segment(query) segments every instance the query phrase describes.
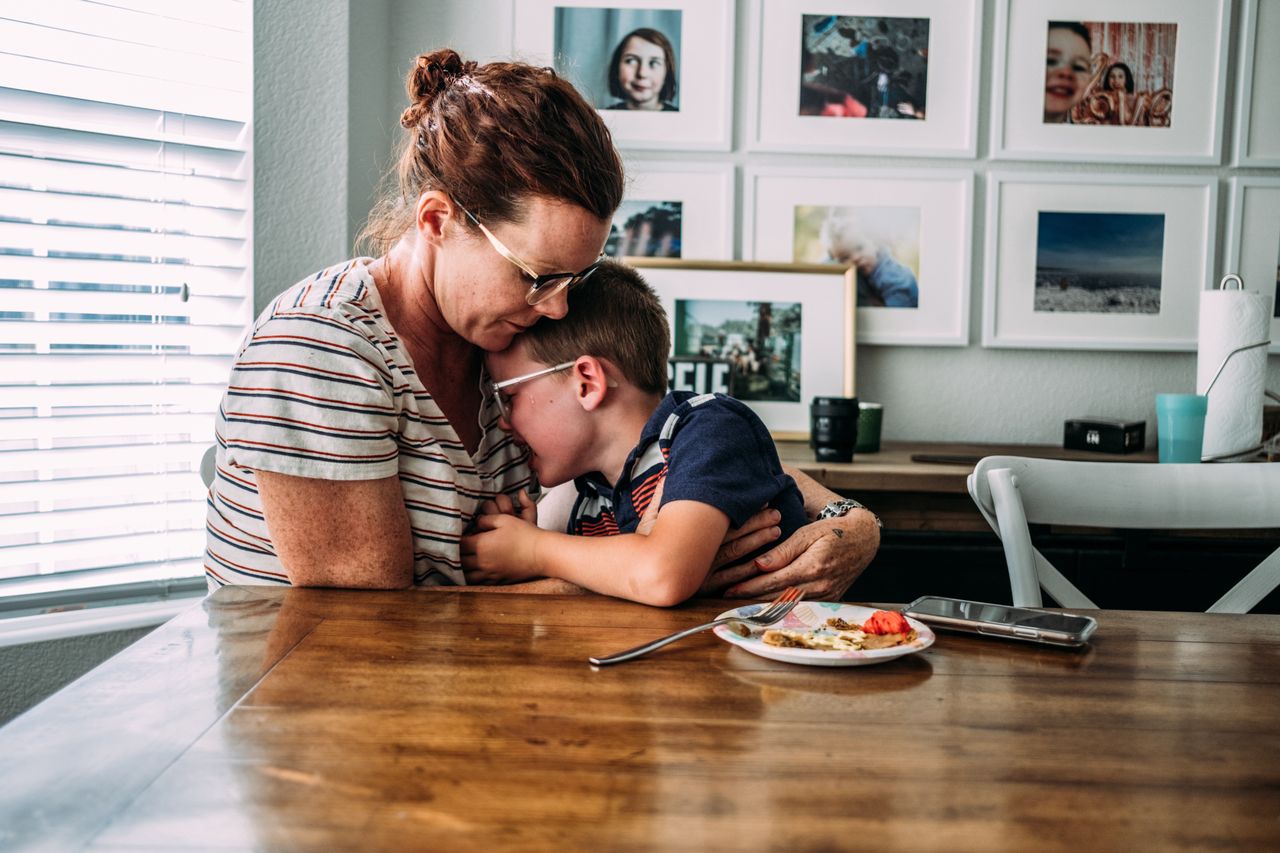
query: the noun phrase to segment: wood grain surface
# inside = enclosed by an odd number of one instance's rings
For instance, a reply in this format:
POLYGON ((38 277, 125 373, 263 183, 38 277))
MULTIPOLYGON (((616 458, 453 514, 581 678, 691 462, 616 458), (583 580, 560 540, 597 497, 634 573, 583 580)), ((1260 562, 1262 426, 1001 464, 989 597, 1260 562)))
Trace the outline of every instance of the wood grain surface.
POLYGON ((1274 616, 1102 611, 1093 647, 1077 652, 943 633, 927 651, 874 666, 834 669, 801 667, 757 658, 704 633, 631 663, 594 670, 586 656, 626 648, 719 614, 727 602, 701 601, 666 611, 595 596, 490 595, 465 591, 360 592, 225 588, 0 730, 0 849, 183 850, 763 849, 1044 850, 1280 849, 1280 620, 1274 616))

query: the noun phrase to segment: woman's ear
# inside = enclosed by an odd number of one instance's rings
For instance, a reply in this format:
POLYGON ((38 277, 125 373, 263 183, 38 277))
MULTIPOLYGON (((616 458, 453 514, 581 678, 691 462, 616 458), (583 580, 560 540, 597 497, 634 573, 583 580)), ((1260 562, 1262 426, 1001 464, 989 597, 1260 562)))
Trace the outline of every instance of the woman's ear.
POLYGON ((572 378, 575 388, 575 397, 585 411, 593 411, 602 404, 607 397, 610 389, 617 387, 617 383, 608 378, 604 361, 594 356, 579 356, 572 369, 572 378))
POLYGON ((438 244, 442 240, 446 226, 451 218, 461 215, 461 209, 444 193, 437 190, 431 190, 422 193, 419 197, 415 209, 415 226, 420 236, 429 242, 438 244))

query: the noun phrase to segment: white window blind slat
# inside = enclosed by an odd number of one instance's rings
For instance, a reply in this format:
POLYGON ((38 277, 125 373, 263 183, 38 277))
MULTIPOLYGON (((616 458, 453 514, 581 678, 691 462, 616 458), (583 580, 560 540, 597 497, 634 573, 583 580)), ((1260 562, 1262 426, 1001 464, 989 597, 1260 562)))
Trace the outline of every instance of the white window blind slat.
POLYGON ((138 352, 149 350, 161 357, 165 352, 203 354, 225 353, 233 349, 242 336, 242 328, 203 327, 197 332, 190 324, 159 322, 155 324, 81 321, 70 320, 65 322, 28 320, 6 321, 1 311, 0 322, 4 323, 5 342, 20 348, 57 348, 82 351, 90 349, 138 352))
POLYGON ((92 257, 100 259, 140 260, 151 259, 175 264, 244 267, 247 240, 174 234, 130 231, 122 227, 118 230, 71 225, 36 225, 0 221, 0 254, 57 255, 67 257, 92 257))
POLYGON ((0 18, 0 43, 6 44, 6 52, 48 62, 55 62, 86 71, 114 73, 157 83, 175 83, 214 89, 247 90, 251 84, 242 62, 161 46, 146 45, 135 40, 97 33, 76 32, 74 26, 52 26, 0 18))
MULTIPOLYGON (((154 564, 172 560, 174 552, 198 553, 203 550, 204 531, 202 526, 197 530, 176 530, 91 539, 17 546, 5 550, 14 560, 0 570, 0 583, 33 575, 49 575, 103 568, 121 568, 139 564, 154 564)), ((199 562, 182 561, 190 575, 198 574, 199 562)))
POLYGON ((242 239, 245 215, 243 211, 225 210, 181 204, 83 195, 64 191, 0 188, 0 215, 24 220, 33 223, 61 223, 101 227, 111 230, 122 229, 163 234, 242 239))
POLYGON ((204 500, 204 488, 200 480, 188 470, 169 473, 90 477, 57 481, 27 481, 15 483, 0 483, 0 515, 12 515, 30 512, 42 504, 59 509, 65 505, 98 506, 137 504, 157 496, 186 500, 197 494, 200 500, 204 500))
POLYGON ((94 283, 110 287, 159 288, 161 293, 179 295, 182 285, 187 285, 190 293, 213 297, 243 298, 250 288, 245 271, 242 267, 200 267, 111 259, 40 257, 9 254, 4 257, 0 272, 0 287, 24 288, 36 281, 94 283))
POLYGON ((179 176, 135 168, 90 164, 17 155, 9 156, 0 155, 0 186, 17 189, 42 189, 57 192, 75 192, 83 195, 189 204, 204 207, 238 210, 245 197, 244 180, 186 175, 179 176))
POLYGON ((241 118, 214 118, 159 108, 126 107, 116 103, 105 103, 83 95, 75 97, 0 87, 0 118, 15 124, 26 124, 129 139, 161 141, 179 145, 236 151, 240 149, 244 123, 241 118))
POLYGON ((225 385, 231 366, 231 355, 166 355, 162 360, 150 355, 113 353, 105 371, 102 355, 77 353, 11 355, 0 357, 0 383, 27 386, 40 382, 46 384, 100 381, 105 382, 144 382, 180 386, 188 382, 216 386, 225 385))
POLYGON ((127 106, 154 109, 170 109, 180 113, 185 105, 196 107, 202 115, 231 120, 244 120, 245 113, 242 104, 246 94, 242 91, 184 83, 69 65, 59 62, 0 53, 0 85, 15 88, 30 88, 36 91, 73 98, 84 97, 86 93, 101 93, 102 97, 127 106), (25 80, 39 80, 38 86, 22 86, 25 80))
POLYGON ((238 31, 208 26, 171 17, 164 17, 104 3, 86 3, 81 0, 41 0, 40 4, 28 3, 29 8, 23 10, 23 20, 31 24, 57 29, 64 29, 137 44, 174 49, 178 46, 190 53, 235 61, 240 59, 242 35, 238 31))
POLYGON ((117 587, 130 596, 200 575, 206 491, 198 474, 200 459, 213 440, 213 418, 236 350, 251 319, 251 3, 226 0, 174 4, 165 0, 49 0, 41 4, 0 2, 0 197, 0 615, 10 599, 29 612, 33 601, 49 595, 65 606, 67 593, 105 601, 101 587, 117 587))
POLYGON ((177 21, 203 25, 212 30, 223 29, 244 31, 250 3, 245 0, 202 0, 198 3, 176 3, 172 0, 109 0, 109 5, 118 8, 138 11, 157 18, 165 18, 177 21))
MULTIPOLYGON (((74 405, 82 407, 120 406, 124 400, 131 406, 157 407, 166 405, 183 407, 190 411, 210 412, 211 391, 219 394, 224 386, 220 384, 197 384, 177 385, 106 383, 98 384, 70 384, 0 385, 0 410, 42 409, 74 405)), ((0 424, 6 420, 0 417, 0 424)))
MULTIPOLYGON (((186 441, 167 440, 152 443, 108 444, 70 449, 17 449, 4 452, 0 478, 12 482, 49 482, 52 477, 68 481, 66 487, 69 493, 79 479, 95 476, 125 476, 132 473, 142 475, 182 470, 198 477, 199 461, 213 439, 211 417, 206 437, 196 436, 186 441)), ((0 558, 8 558, 0 550, 0 558)))

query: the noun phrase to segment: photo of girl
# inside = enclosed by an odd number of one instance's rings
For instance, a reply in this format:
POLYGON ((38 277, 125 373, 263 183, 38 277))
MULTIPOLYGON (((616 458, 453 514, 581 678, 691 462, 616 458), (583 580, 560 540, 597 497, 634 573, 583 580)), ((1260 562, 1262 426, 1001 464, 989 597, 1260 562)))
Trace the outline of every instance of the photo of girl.
POLYGON ((598 110, 657 112, 679 112, 679 75, 683 11, 678 9, 561 7, 554 10, 554 41, 555 71, 570 80, 598 110))
POLYGON ((1173 96, 1173 73, 1177 24, 1049 21, 1048 26, 1044 112, 1044 122, 1094 125, 1171 127, 1171 108, 1173 96))
POLYGON ((646 27, 637 29, 626 35, 614 50, 609 66, 609 92, 617 101, 605 108, 612 109, 677 111, 678 107, 673 104, 677 87, 677 73, 674 49, 664 34, 655 29, 646 27))

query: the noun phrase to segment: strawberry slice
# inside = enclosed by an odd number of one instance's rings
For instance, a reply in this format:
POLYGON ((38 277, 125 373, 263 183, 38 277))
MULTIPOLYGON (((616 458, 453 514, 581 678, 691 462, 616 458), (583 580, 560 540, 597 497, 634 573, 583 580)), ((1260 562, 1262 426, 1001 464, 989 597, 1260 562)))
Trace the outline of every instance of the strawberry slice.
POLYGON ((862 630, 868 634, 906 634, 913 630, 907 620, 901 613, 894 611, 877 610, 866 621, 862 626, 862 630))

